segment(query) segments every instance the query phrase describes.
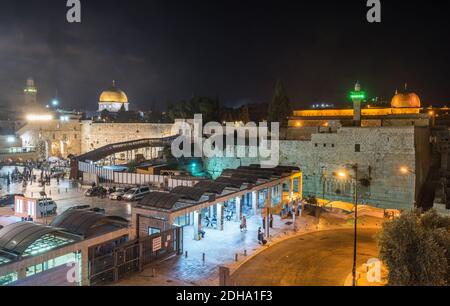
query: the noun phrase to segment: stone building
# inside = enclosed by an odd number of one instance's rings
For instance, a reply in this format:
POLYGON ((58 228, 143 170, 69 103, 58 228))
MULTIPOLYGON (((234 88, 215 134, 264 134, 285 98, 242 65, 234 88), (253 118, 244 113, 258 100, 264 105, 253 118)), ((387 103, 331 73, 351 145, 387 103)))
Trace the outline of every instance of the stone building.
MULTIPOLYGON (((363 180, 364 184, 358 184, 359 202, 384 208, 401 209, 412 209, 419 199, 430 168, 432 157, 430 138, 430 125, 432 125, 432 116, 429 111, 421 108, 419 97, 413 93, 406 94, 397 92, 388 107, 361 106, 356 108, 297 110, 289 120, 289 126, 285 135, 280 142, 280 164, 300 167, 303 174, 303 192, 305 196, 311 195, 331 201, 338 200, 353 202, 354 194, 354 185, 350 179, 342 180, 336 177, 336 172, 347 169, 352 175, 351 165, 358 164, 358 178, 363 180), (408 169, 408 174, 402 173, 401 168, 408 169)), ((204 160, 205 169, 213 176, 219 175, 222 169, 235 168, 261 162, 257 159, 247 158, 213 158, 204 160)), ((359 83, 354 92, 361 93, 359 83)))
POLYGON ((68 119, 70 118, 55 118, 49 117, 48 120, 30 120, 21 128, 17 131, 17 135, 22 139, 23 146, 28 147, 36 147, 41 158, 45 158, 51 156, 65 158, 72 154, 77 155, 81 154, 81 125, 78 118, 68 119))

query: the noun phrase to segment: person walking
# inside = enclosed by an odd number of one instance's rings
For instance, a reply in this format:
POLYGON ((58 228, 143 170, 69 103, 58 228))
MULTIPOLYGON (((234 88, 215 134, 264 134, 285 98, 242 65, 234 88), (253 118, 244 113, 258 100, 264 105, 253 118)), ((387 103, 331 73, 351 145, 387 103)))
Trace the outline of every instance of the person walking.
POLYGON ((246 232, 247 230, 247 221, 245 216, 244 215, 241 219, 241 223, 240 228, 242 233, 243 231, 246 232))
POLYGON ((263 244, 263 233, 261 227, 258 229, 258 233, 257 236, 258 242, 259 244, 263 244))

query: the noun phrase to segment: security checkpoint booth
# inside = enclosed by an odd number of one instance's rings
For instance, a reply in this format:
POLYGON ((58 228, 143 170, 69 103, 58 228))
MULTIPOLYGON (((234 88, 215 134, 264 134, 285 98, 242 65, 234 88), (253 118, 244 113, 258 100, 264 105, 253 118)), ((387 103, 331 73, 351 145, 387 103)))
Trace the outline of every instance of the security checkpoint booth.
MULTIPOLYGON (((201 240, 207 230, 224 231, 225 222, 241 222, 243 216, 250 218, 259 216, 269 223, 269 214, 295 213, 302 198, 302 173, 298 167, 282 166, 270 169, 262 168, 258 165, 253 165, 231 170, 225 170, 220 177, 215 180, 200 181, 193 187, 178 187, 168 192, 153 192, 137 204, 132 211, 132 224, 136 225, 137 236, 147 236, 174 228, 193 229, 193 238, 185 236, 189 231, 184 231, 185 239, 201 240)), ((269 226, 263 226, 267 228, 265 235, 269 235, 269 226)))

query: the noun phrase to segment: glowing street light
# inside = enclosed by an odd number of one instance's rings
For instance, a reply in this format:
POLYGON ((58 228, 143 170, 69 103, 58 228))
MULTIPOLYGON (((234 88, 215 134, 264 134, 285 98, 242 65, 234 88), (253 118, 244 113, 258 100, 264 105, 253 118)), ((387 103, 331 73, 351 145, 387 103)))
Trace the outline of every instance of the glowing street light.
POLYGON ((354 226, 354 247, 353 258, 352 281, 352 285, 356 287, 356 272, 357 250, 357 231, 358 209, 358 164, 350 165, 354 172, 354 176, 349 175, 346 171, 342 171, 342 170, 336 173, 336 176, 340 179, 345 179, 349 178, 353 180, 352 181, 354 185, 354 205, 355 209, 354 216, 355 221, 354 226))
POLYGON ((407 167, 401 167, 400 169, 400 173, 405 174, 405 175, 408 174, 415 174, 415 172, 407 167))
POLYGON ((54 106, 58 106, 59 105, 59 101, 56 99, 55 98, 52 102, 53 107, 54 106))

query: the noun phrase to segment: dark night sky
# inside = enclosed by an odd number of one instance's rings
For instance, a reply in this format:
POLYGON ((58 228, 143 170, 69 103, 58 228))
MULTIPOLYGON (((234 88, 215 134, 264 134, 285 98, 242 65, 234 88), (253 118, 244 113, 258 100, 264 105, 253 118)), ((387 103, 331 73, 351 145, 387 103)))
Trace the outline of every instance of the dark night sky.
POLYGON ((82 0, 82 24, 70 24, 66 22, 66 0, 0 0, 0 104, 7 105, 22 101, 22 88, 27 76, 34 76, 40 89, 39 101, 46 104, 57 89, 63 105, 70 108, 96 109, 98 97, 102 89, 109 87, 113 78, 126 93, 135 108, 148 108, 154 101, 163 107, 170 101, 176 102, 195 93, 204 95, 217 96, 227 105, 238 105, 246 101, 264 102, 271 100, 273 83, 278 79, 283 79, 294 106, 299 107, 318 102, 345 103, 347 93, 357 79, 370 94, 388 98, 407 81, 410 89, 418 93, 425 104, 446 104, 450 98, 448 87, 450 43, 448 10, 444 1, 382 1, 382 24, 369 24, 366 20, 366 0, 325 1, 245 0, 82 0))

